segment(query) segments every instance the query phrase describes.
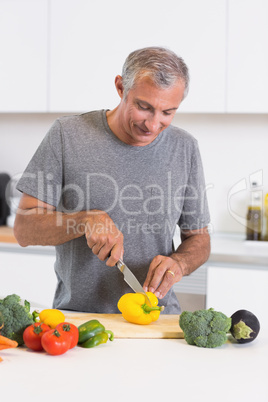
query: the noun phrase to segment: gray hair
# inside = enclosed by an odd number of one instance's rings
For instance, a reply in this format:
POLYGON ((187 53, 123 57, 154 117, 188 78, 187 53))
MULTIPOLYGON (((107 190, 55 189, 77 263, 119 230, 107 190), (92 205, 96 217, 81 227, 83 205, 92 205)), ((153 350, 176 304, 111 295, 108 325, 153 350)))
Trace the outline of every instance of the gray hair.
POLYGON ((146 47, 132 52, 126 59, 122 71, 122 79, 124 91, 124 97, 125 99, 130 89, 134 87, 138 79, 149 76, 157 87, 163 89, 168 89, 174 85, 179 81, 183 81, 185 87, 183 99, 187 96, 189 89, 189 73, 188 68, 183 59, 175 54, 174 52, 166 48, 160 47, 146 47))

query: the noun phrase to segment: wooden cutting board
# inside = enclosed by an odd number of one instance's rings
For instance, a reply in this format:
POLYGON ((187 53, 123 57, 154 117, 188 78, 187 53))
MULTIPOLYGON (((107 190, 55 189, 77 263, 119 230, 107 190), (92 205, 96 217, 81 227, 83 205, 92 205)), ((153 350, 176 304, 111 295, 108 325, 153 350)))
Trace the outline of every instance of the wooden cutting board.
POLYGON ((78 326, 85 322, 95 319, 99 320, 101 324, 103 324, 106 329, 113 331, 115 338, 167 338, 183 338, 183 332, 179 325, 179 315, 166 315, 162 314, 157 321, 147 325, 141 325, 129 323, 123 318, 121 314, 102 314, 80 313, 75 313, 65 312, 65 320, 78 326))
POLYGON ((0 242, 7 243, 17 243, 16 239, 14 235, 13 228, 12 228, 5 226, 0 226, 0 242))

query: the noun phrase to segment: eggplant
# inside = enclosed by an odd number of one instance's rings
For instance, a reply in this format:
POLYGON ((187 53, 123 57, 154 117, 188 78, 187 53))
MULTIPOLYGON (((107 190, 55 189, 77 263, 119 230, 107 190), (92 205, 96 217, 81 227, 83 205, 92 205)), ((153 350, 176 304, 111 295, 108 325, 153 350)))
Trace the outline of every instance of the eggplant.
POLYGON ((245 343, 252 342, 257 336, 260 330, 260 324, 258 318, 251 312, 247 310, 238 310, 231 316, 232 322, 230 332, 235 339, 236 339, 238 343, 245 343))

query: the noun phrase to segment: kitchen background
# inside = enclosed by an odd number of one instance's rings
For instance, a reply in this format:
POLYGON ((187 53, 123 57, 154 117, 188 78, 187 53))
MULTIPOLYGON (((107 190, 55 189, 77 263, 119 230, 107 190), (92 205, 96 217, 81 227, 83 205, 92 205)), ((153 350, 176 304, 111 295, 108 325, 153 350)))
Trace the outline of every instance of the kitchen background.
MULTIPOLYGON (((229 239, 239 239, 239 244, 228 243, 229 250, 241 247, 245 239, 245 221, 250 193, 250 181, 257 178, 262 200, 268 191, 268 165, 267 161, 268 139, 268 2, 264 0, 187 0, 146 1, 137 0, 126 7, 126 2, 122 0, 107 1, 67 0, 0 0, 0 34, 2 38, 0 57, 0 171, 16 177, 21 173, 51 125, 58 116, 102 108, 114 108, 119 100, 114 87, 114 78, 118 74, 127 55, 136 48, 153 45, 167 46, 183 57, 189 66, 191 77, 190 91, 175 117, 173 124, 186 129, 198 139, 204 166, 211 217, 211 233, 229 239)), ((207 266, 196 275, 196 285, 186 278, 179 291, 206 295, 207 279, 207 266)), ((248 268, 255 267, 251 252, 242 250, 243 260, 233 254, 229 259, 233 268, 242 263, 248 268)), ((255 248, 253 255, 258 265, 259 254, 267 257, 267 263, 260 262, 261 270, 268 267, 268 252, 264 251, 266 241, 261 248, 255 248)), ((219 255, 229 255, 226 249, 213 258, 213 266, 226 264, 219 255)))

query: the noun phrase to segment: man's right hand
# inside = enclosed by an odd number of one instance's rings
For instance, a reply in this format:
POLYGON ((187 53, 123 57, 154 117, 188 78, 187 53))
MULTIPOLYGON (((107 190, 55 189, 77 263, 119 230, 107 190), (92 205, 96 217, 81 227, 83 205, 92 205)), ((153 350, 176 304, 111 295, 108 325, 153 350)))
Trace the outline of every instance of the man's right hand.
POLYGON ((123 255, 124 251, 123 246, 123 235, 121 231, 117 228, 113 221, 108 214, 102 211, 93 210, 88 212, 88 218, 85 227, 85 235, 87 240, 87 244, 95 255, 102 261, 108 258, 106 265, 110 266, 114 266, 123 255))

